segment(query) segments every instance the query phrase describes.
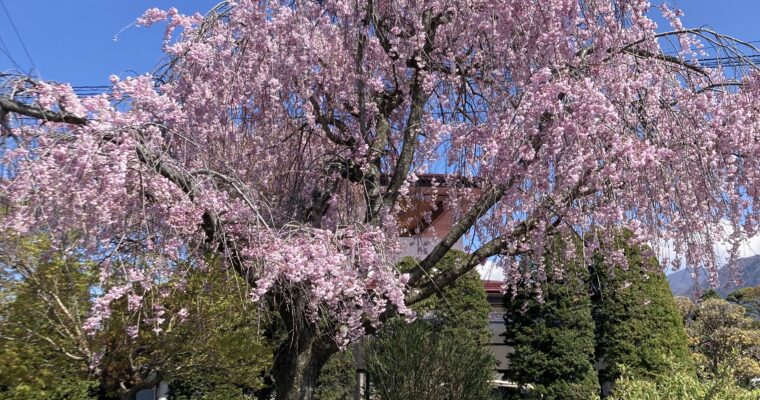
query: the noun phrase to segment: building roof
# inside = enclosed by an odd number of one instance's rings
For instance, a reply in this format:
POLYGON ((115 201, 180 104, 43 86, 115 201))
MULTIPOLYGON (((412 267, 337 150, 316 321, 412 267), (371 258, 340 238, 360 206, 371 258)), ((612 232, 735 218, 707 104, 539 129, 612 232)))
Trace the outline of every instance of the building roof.
POLYGON ((503 292, 502 287, 505 283, 502 281, 488 280, 481 280, 482 283, 487 294, 500 294, 503 292))

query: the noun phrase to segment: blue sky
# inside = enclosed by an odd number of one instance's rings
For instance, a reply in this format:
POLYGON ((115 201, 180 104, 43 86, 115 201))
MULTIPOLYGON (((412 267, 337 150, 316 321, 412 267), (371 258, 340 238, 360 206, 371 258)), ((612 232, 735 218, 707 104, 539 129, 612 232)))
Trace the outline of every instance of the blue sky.
MULTIPOLYGON (((685 15, 682 19, 686 27, 696 27, 709 26, 721 33, 737 37, 749 41, 760 40, 760 27, 757 22, 760 15, 760 1, 754 0, 681 0, 676 2, 678 7, 685 11, 685 15)), ((650 0, 655 5, 658 1, 650 0)))
MULTIPOLYGON (((69 82, 75 85, 105 85, 110 74, 124 75, 150 72, 161 58, 162 28, 145 28, 131 27, 121 32, 115 42, 113 36, 131 23, 146 9, 152 7, 167 8, 173 6, 188 14, 197 11, 204 13, 217 4, 217 0, 2 0, 22 38, 31 57, 44 79, 69 82)), ((684 23, 690 27, 708 25, 721 32, 747 40, 760 40, 760 26, 757 22, 760 12, 760 0, 679 0, 676 4, 686 12, 684 23)), ((3 44, 19 68, 4 54, 0 53, 0 71, 17 70, 30 71, 32 63, 26 55, 4 11, 0 7, 0 50, 3 44)), ((660 0, 652 0, 652 4, 658 4, 660 0)))
MULTIPOLYGON (((162 57, 161 50, 163 28, 159 26, 150 28, 132 27, 123 30, 115 41, 113 37, 150 7, 168 8, 174 6, 184 13, 205 12, 217 4, 219 0, 2 0, 43 79, 69 82, 75 85, 106 85, 111 74, 123 76, 134 73, 140 74, 152 71, 162 57)), ((19 41, 4 11, 0 7, 0 38, 12 57, 27 73, 31 68, 31 63, 19 41)), ((19 70, 8 57, 0 51, 0 71, 19 70)))

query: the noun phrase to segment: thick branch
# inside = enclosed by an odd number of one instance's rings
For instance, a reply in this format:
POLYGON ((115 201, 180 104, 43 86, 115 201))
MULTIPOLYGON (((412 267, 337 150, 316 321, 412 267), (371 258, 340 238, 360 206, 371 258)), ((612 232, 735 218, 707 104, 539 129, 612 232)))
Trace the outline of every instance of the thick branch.
POLYGON ((450 284, 476 267, 489 257, 502 253, 506 248, 507 244, 507 240, 502 237, 498 237, 485 244, 473 253, 458 260, 458 262, 455 266, 440 273, 433 278, 428 280, 419 287, 410 290, 405 300, 406 305, 412 305, 429 297, 435 293, 441 288, 450 284))
MULTIPOLYGON (((385 204, 389 210, 393 208, 397 199, 399 190, 408 175, 414 156, 418 135, 421 129, 424 105, 426 96, 422 87, 420 73, 415 71, 414 81, 411 87, 411 108, 403 135, 403 140, 401 152, 399 157, 392 177, 389 183, 384 199, 385 204)), ((377 216, 377 210, 373 210, 373 214, 377 216)))
MULTIPOLYGON (((418 66, 414 72, 413 79, 410 89, 410 110, 403 135, 402 149, 398 160, 384 197, 384 205, 391 211, 394 207, 398 196, 398 192, 408 174, 413 161, 418 136, 421 130, 424 108, 427 98, 423 85, 423 69, 418 66)), ((423 23, 426 28, 426 41, 419 55, 428 65, 432 62, 430 57, 433 52, 437 31, 440 26, 451 21, 454 13, 451 9, 433 16, 428 11, 423 18, 423 23)), ((372 210, 374 215, 377 216, 377 210, 372 210)))
POLYGON ((52 122, 57 122, 68 123, 76 125, 86 125, 88 122, 86 118, 76 116, 72 114, 55 112, 28 105, 12 99, 0 97, 0 108, 7 112, 11 112, 37 119, 52 122))
MULTIPOLYGON (((504 255, 510 244, 525 242, 528 238, 529 233, 535 230, 543 222, 547 228, 546 235, 554 235, 564 216, 561 210, 554 209, 551 205, 560 205, 568 209, 576 199, 595 193, 596 189, 592 188, 582 189, 592 170, 588 169, 570 190, 556 203, 548 196, 541 205, 531 217, 517 225, 511 233, 493 239, 459 262, 455 267, 431 276, 427 274, 437 261, 428 260, 433 253, 441 247, 440 243, 414 272, 410 282, 411 290, 406 299, 407 304, 413 304, 426 298, 435 293, 440 288, 450 284, 463 275, 470 271, 489 257, 497 255, 504 255)), ((513 245, 507 255, 515 255, 524 253, 519 246, 513 245)), ((441 243, 448 239, 448 243, 458 240, 448 236, 441 243)), ((487 194, 480 199, 479 203, 486 197, 491 194, 487 194)), ((449 247, 443 254, 451 248, 449 247)))
POLYGON ((333 112, 323 113, 317 100, 313 96, 309 98, 310 105, 311 104, 315 114, 315 121, 320 124, 324 133, 329 140, 337 144, 352 147, 355 145, 355 140, 353 137, 343 138, 333 133, 329 126, 330 125, 336 126, 341 132, 347 132, 348 130, 344 123, 335 117, 333 112))
MULTIPOLYGON (((367 140, 368 132, 366 117, 366 89, 364 73, 364 68, 365 48, 367 40, 367 32, 369 28, 369 24, 374 11, 374 1, 368 0, 366 3, 366 13, 362 22, 363 28, 358 32, 357 45, 357 49, 355 57, 355 72, 357 76, 356 83, 357 97, 358 95, 359 122, 360 132, 365 141, 367 140)), ((359 11, 357 1, 357 12, 359 11)))
POLYGON ((453 226, 449 232, 411 273, 409 284, 411 287, 415 287, 455 244, 468 230, 472 228, 479 218, 483 215, 502 198, 506 190, 511 185, 511 181, 509 184, 501 184, 493 187, 482 194, 480 198, 473 207, 469 209, 465 215, 453 226))

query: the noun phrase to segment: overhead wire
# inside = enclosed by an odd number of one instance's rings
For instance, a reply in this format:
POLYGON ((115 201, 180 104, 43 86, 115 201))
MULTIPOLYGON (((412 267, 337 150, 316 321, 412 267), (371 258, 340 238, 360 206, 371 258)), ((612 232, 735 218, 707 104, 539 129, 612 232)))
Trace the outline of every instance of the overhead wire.
MULTIPOLYGON (((747 66, 751 63, 760 66, 760 54, 746 55, 737 55, 700 58, 696 59, 700 66, 709 68, 722 67, 734 67, 747 66)), ((72 88, 77 95, 88 97, 108 93, 113 87, 109 85, 72 85, 72 88)), ((19 70, 20 66, 16 60, 12 58, 2 37, 0 37, 0 51, 7 56, 19 70)), ((4 7, 3 0, 0 0, 0 6, 4 7)), ((751 41, 750 43, 760 43, 760 41, 751 41)))
POLYGON ((23 71, 23 67, 15 60, 7 46, 1 35, 0 36, 0 52, 4 54, 11 62, 18 71, 23 71))
MULTIPOLYGON (((41 77, 41 72, 35 63, 28 49, 7 8, 3 0, 0 0, 0 6, 3 10, 18 40, 34 71, 41 77)), ((14 62, 14 64, 18 64, 14 62)))

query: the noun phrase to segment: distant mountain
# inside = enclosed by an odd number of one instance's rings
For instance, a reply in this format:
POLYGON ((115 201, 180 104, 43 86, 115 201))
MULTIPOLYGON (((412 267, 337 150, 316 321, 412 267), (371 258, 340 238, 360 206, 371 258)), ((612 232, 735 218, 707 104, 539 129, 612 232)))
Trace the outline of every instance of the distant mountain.
MULTIPOLYGON (((721 268, 718 273, 719 285, 715 290, 724 297, 733 291, 744 287, 748 287, 760 285, 760 254, 755 256, 744 258, 737 260, 736 273, 739 279, 739 285, 731 284, 731 271, 727 268, 721 268)), ((695 286, 689 272, 685 270, 681 270, 667 276, 669 281, 671 290, 674 295, 692 297, 695 292, 695 286)), ((702 290, 709 289, 709 284, 705 272, 700 270, 698 275, 699 287, 702 290)))

